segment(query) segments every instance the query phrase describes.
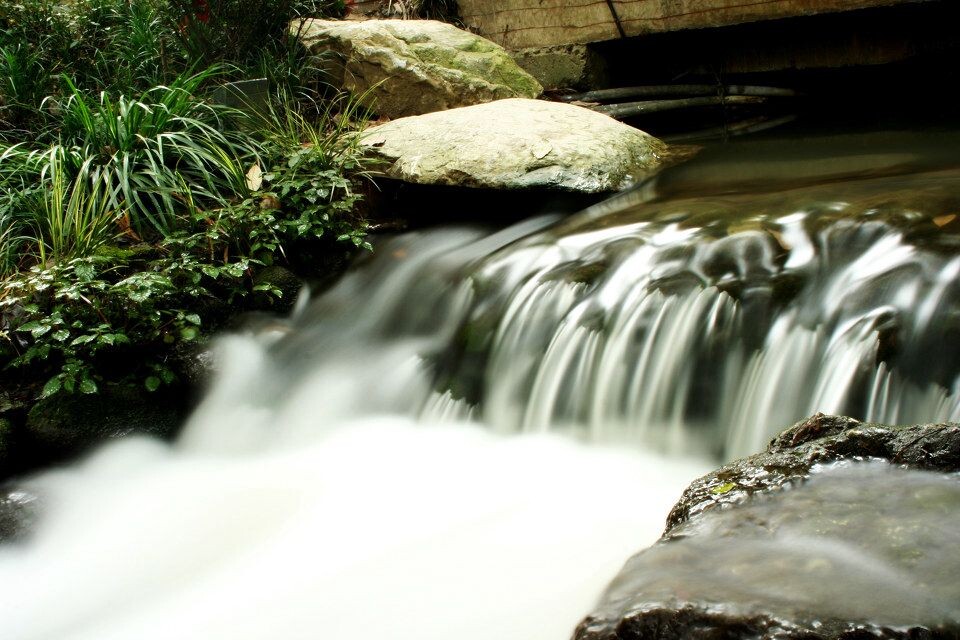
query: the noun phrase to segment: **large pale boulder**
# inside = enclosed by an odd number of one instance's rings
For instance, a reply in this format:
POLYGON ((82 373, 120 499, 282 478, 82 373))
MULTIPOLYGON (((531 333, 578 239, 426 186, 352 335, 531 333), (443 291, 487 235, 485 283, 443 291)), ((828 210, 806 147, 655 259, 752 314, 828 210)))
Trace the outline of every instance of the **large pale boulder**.
POLYGON ((385 162, 380 170, 385 176, 413 183, 504 189, 549 188, 588 193, 602 193, 623 189, 657 169, 667 155, 666 143, 604 115, 573 105, 525 99, 509 99, 490 103, 400 119, 366 130, 361 141, 385 162))
POLYGON ((311 19, 291 24, 290 29, 312 53, 325 57, 334 83, 365 98, 368 104, 380 115, 393 118, 426 113, 513 97, 535 98, 543 89, 536 80, 521 68, 503 48, 485 39, 442 22, 427 20, 372 20, 356 22, 311 19))

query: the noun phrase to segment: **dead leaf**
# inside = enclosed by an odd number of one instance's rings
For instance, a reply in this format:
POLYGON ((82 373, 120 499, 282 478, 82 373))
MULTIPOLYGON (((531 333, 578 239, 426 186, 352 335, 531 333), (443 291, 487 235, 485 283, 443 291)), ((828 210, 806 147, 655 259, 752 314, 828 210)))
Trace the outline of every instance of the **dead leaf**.
POLYGON ((261 189, 263 182, 263 173, 259 164, 253 164, 246 174, 246 182, 247 188, 251 191, 258 191, 261 189))
POLYGON ((957 218, 957 214, 950 214, 946 215, 940 216, 933 218, 933 223, 939 227, 943 227, 952 222, 957 218))
POLYGON ((119 217, 116 222, 120 228, 120 233, 138 242, 143 241, 132 228, 130 218, 128 213, 125 213, 119 217))

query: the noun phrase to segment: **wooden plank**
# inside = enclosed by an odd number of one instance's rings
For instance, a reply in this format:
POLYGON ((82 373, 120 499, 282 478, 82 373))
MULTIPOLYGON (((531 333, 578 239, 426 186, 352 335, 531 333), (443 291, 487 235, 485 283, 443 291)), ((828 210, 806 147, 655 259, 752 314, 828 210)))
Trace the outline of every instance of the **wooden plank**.
MULTIPOLYGON (((541 47, 561 44, 584 43, 615 39, 620 36, 607 0, 459 0, 460 12, 465 24, 482 35, 509 48, 541 47)), ((929 1, 925 0, 613 0, 612 4, 628 36, 692 29, 727 26, 741 23, 929 1)))

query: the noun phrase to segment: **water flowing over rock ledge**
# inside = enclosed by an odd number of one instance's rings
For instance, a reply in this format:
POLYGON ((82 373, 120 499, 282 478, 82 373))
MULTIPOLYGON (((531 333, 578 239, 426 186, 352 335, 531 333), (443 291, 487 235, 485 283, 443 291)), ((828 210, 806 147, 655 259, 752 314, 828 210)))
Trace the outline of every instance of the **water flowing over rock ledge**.
POLYGON ((950 423, 899 427, 865 423, 848 418, 818 414, 784 431, 761 453, 730 463, 692 483, 672 511, 662 541, 633 557, 610 586, 597 608, 577 629, 575 640, 759 638, 767 639, 960 638, 960 589, 955 579, 960 566, 955 550, 960 542, 960 432, 960 425, 950 423))

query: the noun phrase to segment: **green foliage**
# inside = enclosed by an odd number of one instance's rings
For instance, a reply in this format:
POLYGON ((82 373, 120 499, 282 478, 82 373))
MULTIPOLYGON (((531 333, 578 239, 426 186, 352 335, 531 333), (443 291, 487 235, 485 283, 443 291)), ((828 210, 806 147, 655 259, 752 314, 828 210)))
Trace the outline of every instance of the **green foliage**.
POLYGON ((313 16, 341 17, 345 11, 344 0, 273 0, 269 3, 258 0, 203 0, 199 9, 196 0, 170 0, 174 17, 178 24, 182 44, 195 62, 204 65, 226 62, 245 64, 271 44, 281 41, 289 23, 295 18, 313 16))
POLYGON ((354 212, 359 196, 355 183, 366 167, 356 133, 367 117, 350 97, 334 96, 319 102, 298 71, 304 64, 304 52, 283 35, 288 19, 301 13, 344 11, 340 1, 284 0, 274 4, 250 0, 211 0, 206 22, 197 23, 192 0, 18 0, 0 7, 0 82, 0 124, 7 127, 0 143, 0 363, 24 378, 44 380, 43 395, 65 392, 93 393, 107 381, 132 380, 152 391, 174 380, 171 350, 201 339, 225 314, 240 311, 259 292, 280 297, 278 288, 252 283, 258 269, 286 258, 286 247, 309 240, 367 249, 365 222, 354 212), (271 115, 259 120, 204 99, 220 82, 265 72, 278 92, 271 115), (214 59, 252 66, 189 66, 214 59), (222 38, 211 37, 222 27, 222 38))
MULTIPOLYGON (((21 144, 14 150, 0 146, 0 175, 7 175, 6 185, 0 183, 0 189, 23 190, 27 184, 55 179, 54 185, 83 182, 72 189, 75 194, 97 196, 87 204, 129 218, 129 226, 140 236, 159 233, 164 236, 176 228, 187 207, 187 190, 192 201, 203 206, 224 206, 245 192, 244 167, 257 161, 259 146, 251 137, 227 128, 224 120, 237 115, 231 110, 197 100, 193 92, 217 70, 177 78, 171 85, 149 89, 135 99, 101 93, 97 102, 82 93, 67 79, 70 95, 56 105, 62 122, 53 145, 33 149, 21 144)), ((50 207, 40 207, 33 214, 41 228, 49 222, 50 207)))
POLYGON ((264 123, 264 130, 271 132, 264 147, 269 170, 262 174, 263 184, 256 195, 296 213, 282 220, 290 236, 319 238, 325 235, 332 236, 338 241, 349 242, 358 247, 371 248, 365 239, 366 225, 352 214, 360 197, 353 188, 353 179, 364 172, 364 161, 356 130, 358 122, 364 121, 367 115, 359 101, 343 94, 325 102, 322 111, 311 119, 291 107, 292 100, 281 101, 286 106, 264 123))
POLYGON ((39 265, 6 280, 0 293, 0 313, 5 328, 0 332, 10 367, 23 369, 38 368, 53 373, 44 386, 44 396, 60 391, 93 393, 110 372, 117 359, 129 354, 137 365, 123 367, 127 374, 138 378, 153 391, 162 383, 171 383, 175 376, 165 360, 172 346, 196 341, 201 335, 203 308, 213 300, 237 301, 252 292, 250 272, 258 262, 233 249, 227 239, 240 230, 231 224, 214 224, 193 233, 181 233, 162 242, 158 248, 124 254, 94 254, 45 266, 39 265))
POLYGON ((86 159, 77 172, 71 171, 66 162, 62 147, 54 147, 50 152, 45 170, 41 175, 40 214, 35 221, 40 263, 62 262, 72 257, 88 255, 112 236, 114 222, 117 216, 116 210, 112 205, 114 188, 105 175, 92 175, 91 168, 92 158, 86 159))
POLYGON ((56 114, 40 107, 45 97, 59 95, 64 88, 60 80, 61 73, 67 75, 75 85, 85 91, 131 92, 166 83, 187 69, 190 63, 175 30, 170 28, 169 5, 162 0, 17 0, 0 4, 0 37, 0 122, 15 128, 35 130, 56 125, 56 114))

